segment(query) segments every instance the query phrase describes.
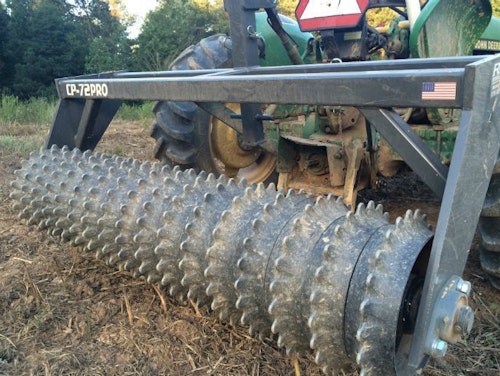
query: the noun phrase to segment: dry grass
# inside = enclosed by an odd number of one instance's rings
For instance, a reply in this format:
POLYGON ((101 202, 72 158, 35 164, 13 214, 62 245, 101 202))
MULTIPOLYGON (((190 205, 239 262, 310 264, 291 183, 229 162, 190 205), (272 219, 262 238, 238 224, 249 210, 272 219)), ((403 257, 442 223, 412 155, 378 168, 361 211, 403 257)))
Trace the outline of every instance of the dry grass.
MULTIPOLYGON (((20 222, 10 207, 8 184, 20 157, 0 153, 0 296, 0 375, 283 375, 295 375, 294 364, 272 340, 260 341, 248 335, 244 327, 232 327, 219 321, 205 307, 198 313, 189 302, 179 303, 165 296, 161 290, 145 283, 142 279, 132 280, 127 273, 114 271, 93 257, 58 241, 20 222)), ((425 375, 500 375, 500 295, 493 290, 484 279, 474 254, 469 263, 466 277, 473 282, 472 304, 476 314, 476 323, 472 335, 465 343, 454 346, 447 357, 431 365, 425 375)), ((99 148, 113 152, 119 147, 125 153, 143 159, 148 158, 153 147, 145 126, 119 123, 114 125, 99 148)), ((321 375, 319 370, 310 357, 299 359, 299 365, 302 375, 321 375)))

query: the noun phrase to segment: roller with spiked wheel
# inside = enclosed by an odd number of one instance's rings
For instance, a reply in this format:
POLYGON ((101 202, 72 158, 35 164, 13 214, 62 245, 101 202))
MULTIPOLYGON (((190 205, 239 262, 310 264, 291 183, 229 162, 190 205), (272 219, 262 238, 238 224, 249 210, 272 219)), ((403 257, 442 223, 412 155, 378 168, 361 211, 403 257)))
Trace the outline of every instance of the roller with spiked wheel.
POLYGON ((171 295, 181 299, 191 299, 200 305, 209 303, 222 320, 240 321, 261 338, 277 334, 278 346, 283 346, 289 354, 300 355, 311 351, 326 374, 336 374, 356 362, 364 375, 396 375, 400 353, 404 349, 413 330, 414 308, 422 287, 424 266, 432 235, 421 212, 409 212, 391 225, 381 206, 360 204, 354 214, 338 199, 327 197, 313 198, 302 193, 277 193, 274 186, 251 185, 191 170, 183 171, 151 163, 53 147, 31 156, 16 173, 11 195, 22 218, 55 236, 94 253, 109 264, 160 285, 171 295))

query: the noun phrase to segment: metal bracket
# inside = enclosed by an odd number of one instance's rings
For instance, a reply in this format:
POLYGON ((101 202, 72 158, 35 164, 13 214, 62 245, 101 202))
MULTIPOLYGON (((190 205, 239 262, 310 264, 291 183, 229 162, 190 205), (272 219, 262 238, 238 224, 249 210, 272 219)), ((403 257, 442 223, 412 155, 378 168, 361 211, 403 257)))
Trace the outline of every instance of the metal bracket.
POLYGON ((256 10, 264 8, 273 8, 276 6, 276 2, 272 0, 244 0, 243 3, 243 8, 247 10, 256 10))
POLYGON ((424 352, 432 357, 441 357, 445 355, 448 343, 455 343, 461 339, 463 335, 469 334, 472 328, 474 318, 474 314, 472 310, 468 305, 468 297, 471 291, 471 284, 457 276, 452 276, 444 285, 439 294, 439 297, 433 310, 432 318, 429 324, 428 336, 425 340, 424 352))
MULTIPOLYGON (((241 0, 233 1, 225 0, 224 4, 230 20, 230 31, 233 49, 232 50, 233 67, 250 67, 259 65, 259 55, 258 40, 249 34, 249 30, 256 31, 256 23, 254 11, 265 6, 274 5, 272 1, 266 0, 241 0)), ((241 104, 241 117, 243 126, 242 145, 250 147, 257 146, 264 143, 264 137, 263 122, 256 116, 261 113, 260 104, 248 103, 241 104)))
POLYGON ((490 179, 500 146, 500 92, 497 87, 500 76, 500 55, 496 55, 466 66, 464 81, 469 84, 464 87, 464 107, 443 197, 427 272, 415 330, 419 334, 414 337, 409 357, 407 374, 412 375, 425 366, 426 360, 425 352, 429 350, 428 338, 435 336, 428 324, 431 322, 440 292, 451 277, 462 274, 467 260, 468 250, 473 238, 490 179))
POLYGON ((424 142, 415 134, 407 123, 396 112, 385 109, 380 109, 360 108, 360 110, 367 119, 382 135, 397 152, 402 156, 405 161, 433 191, 438 197, 442 197, 444 190, 448 169, 424 142))
POLYGON ((244 133, 243 132, 243 128, 240 120, 235 120, 241 117, 223 104, 218 102, 197 102, 196 104, 205 111, 212 115, 216 118, 223 122, 231 128, 240 134, 244 133))
POLYGON ((78 148, 82 150, 93 150, 106 130, 119 108, 122 102, 121 100, 70 99, 61 99, 58 104, 56 115, 46 145, 48 147, 55 145, 62 147, 66 145, 70 148, 78 148))

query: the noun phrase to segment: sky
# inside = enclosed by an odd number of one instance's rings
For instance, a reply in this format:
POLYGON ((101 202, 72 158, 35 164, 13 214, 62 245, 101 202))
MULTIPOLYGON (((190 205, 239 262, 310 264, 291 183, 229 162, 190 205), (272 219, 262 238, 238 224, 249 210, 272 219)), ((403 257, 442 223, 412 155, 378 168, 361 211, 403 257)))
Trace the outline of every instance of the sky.
POLYGON ((123 2, 125 5, 128 12, 133 15, 137 17, 137 21, 133 27, 129 28, 129 35, 133 38, 138 36, 143 21, 146 14, 157 6, 157 0, 124 0, 123 2))

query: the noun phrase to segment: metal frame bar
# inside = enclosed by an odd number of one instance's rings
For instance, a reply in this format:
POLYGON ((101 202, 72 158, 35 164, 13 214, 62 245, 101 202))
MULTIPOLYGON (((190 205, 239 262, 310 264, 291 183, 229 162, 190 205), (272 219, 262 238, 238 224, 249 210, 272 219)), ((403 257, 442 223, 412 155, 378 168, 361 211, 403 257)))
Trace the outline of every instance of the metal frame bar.
POLYGON ((46 148, 55 145, 60 147, 67 146, 71 148, 78 148, 82 150, 94 149, 102 137, 119 108, 122 102, 121 100, 114 100, 75 99, 71 100, 60 100, 58 104, 55 118, 46 143, 46 148))
MULTIPOLYGON (((55 80, 61 103, 47 144, 60 144, 79 135, 72 147, 93 149, 106 129, 117 110, 122 100, 156 100, 195 101, 205 108, 211 107, 200 103, 227 102, 252 103, 253 110, 239 121, 232 119, 231 126, 249 134, 249 143, 259 142, 262 120, 259 103, 347 105, 370 108, 409 107, 436 107, 463 108, 464 75, 466 65, 479 61, 479 57, 390 61, 355 63, 307 65, 283 67, 249 67, 196 71, 151 72, 146 73, 130 72, 119 72, 81 76, 55 80), (455 100, 435 101, 424 101, 421 96, 423 82, 456 82, 457 94, 455 100), (102 108, 97 113, 96 124, 91 127, 82 120, 84 108, 89 108, 85 101, 95 100, 102 108), (256 121, 249 122, 249 117, 256 121)), ((89 117, 87 123, 93 121, 89 117)))
POLYGON ((360 72, 386 70, 425 69, 442 69, 463 68, 467 65, 482 59, 482 56, 466 56, 462 57, 436 58, 417 59, 387 60, 337 63, 333 64, 315 64, 284 66, 264 67, 258 66, 221 69, 211 69, 203 70, 138 72, 118 71, 105 74, 94 74, 72 77, 70 79, 88 79, 108 77, 109 78, 120 78, 189 77, 212 75, 257 75, 294 74, 292 73, 300 74, 323 73, 360 72))
POLYGON ((415 332, 423 334, 414 337, 409 358, 407 374, 412 375, 424 366, 425 359, 430 350, 432 339, 436 337, 435 329, 437 324, 432 322, 433 311, 443 287, 450 278, 462 275, 486 193, 500 146, 500 54, 466 66, 465 76, 464 105, 457 138, 447 179, 429 262, 415 332))
POLYGON ((433 191, 437 197, 442 197, 444 190, 448 172, 448 168, 442 164, 439 158, 435 153, 430 150, 420 137, 414 133, 408 124, 396 112, 385 109, 374 109, 362 108, 361 111, 368 121, 375 127, 394 149, 398 151, 405 161, 423 180, 433 191))
MULTIPOLYGON (((238 48, 233 48, 232 53, 233 66, 237 68, 242 67, 259 66, 258 45, 258 41, 259 37, 256 33, 256 26, 255 11, 261 8, 274 8, 275 4, 269 0, 252 0, 240 1, 224 0, 225 9, 229 16, 230 22, 230 30, 232 45, 238 48)), ((242 103, 240 107, 243 131, 242 136, 242 144, 250 147, 262 144, 264 143, 264 135, 263 122, 256 116, 261 112, 259 103, 255 102, 251 103, 246 102, 242 103)))
POLYGON ((360 72, 356 71, 309 73, 280 73, 278 68, 274 71, 269 67, 265 74, 253 74, 250 68, 246 75, 234 74, 206 75, 182 77, 108 78, 89 78, 81 77, 57 80, 57 84, 61 99, 74 99, 78 98, 95 99, 146 100, 164 100, 204 102, 272 103, 291 104, 334 104, 350 106, 377 107, 389 107, 396 106, 407 107, 462 108, 464 68, 384 70, 372 70, 366 65, 367 71, 360 72), (454 82, 457 87, 456 99, 426 101, 422 99, 422 85, 427 82, 454 82), (106 95, 84 94, 83 89, 100 86, 106 87, 106 95))

